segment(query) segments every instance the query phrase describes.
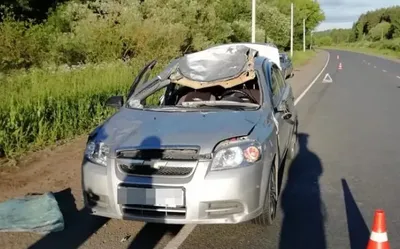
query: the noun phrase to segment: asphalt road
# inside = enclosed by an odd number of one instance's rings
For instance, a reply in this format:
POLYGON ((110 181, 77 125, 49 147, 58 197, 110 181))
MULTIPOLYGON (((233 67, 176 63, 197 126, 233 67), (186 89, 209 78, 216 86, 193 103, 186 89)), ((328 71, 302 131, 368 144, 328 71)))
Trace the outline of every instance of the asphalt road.
POLYGON ((312 249, 339 248, 366 249, 375 208, 383 208, 386 212, 389 240, 392 248, 400 248, 400 203, 396 193, 400 187, 400 111, 395 109, 400 107, 400 64, 395 62, 367 55, 341 51, 329 50, 331 56, 327 68, 318 80, 297 105, 300 119, 300 152, 291 164, 286 167, 285 184, 281 197, 279 217, 273 226, 264 228, 252 224, 230 225, 198 225, 178 249, 201 248, 247 248, 312 249), (333 83, 321 83, 326 72, 332 77, 333 83), (337 70, 340 61, 344 69, 337 70))

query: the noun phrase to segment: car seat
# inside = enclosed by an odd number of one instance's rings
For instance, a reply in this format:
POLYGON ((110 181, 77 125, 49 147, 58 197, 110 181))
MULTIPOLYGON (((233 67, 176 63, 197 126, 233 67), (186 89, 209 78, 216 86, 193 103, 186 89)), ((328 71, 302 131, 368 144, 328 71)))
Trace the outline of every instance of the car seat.
POLYGON ((205 101, 216 100, 216 96, 209 92, 197 91, 192 91, 182 96, 179 100, 177 104, 178 105, 182 104, 182 102, 189 101, 205 101))

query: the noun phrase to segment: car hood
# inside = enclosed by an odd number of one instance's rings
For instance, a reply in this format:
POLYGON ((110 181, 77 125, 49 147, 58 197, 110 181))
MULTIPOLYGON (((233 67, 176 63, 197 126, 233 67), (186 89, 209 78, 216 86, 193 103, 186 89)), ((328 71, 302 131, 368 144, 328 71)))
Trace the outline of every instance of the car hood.
POLYGON ((91 136, 94 140, 103 142, 109 146, 111 150, 111 156, 115 156, 115 150, 134 148, 155 148, 173 146, 199 146, 201 154, 210 153, 218 142, 231 137, 238 136, 247 135, 256 124, 260 118, 260 111, 228 111, 204 112, 170 112, 148 111, 129 109, 123 108, 95 130, 91 136))

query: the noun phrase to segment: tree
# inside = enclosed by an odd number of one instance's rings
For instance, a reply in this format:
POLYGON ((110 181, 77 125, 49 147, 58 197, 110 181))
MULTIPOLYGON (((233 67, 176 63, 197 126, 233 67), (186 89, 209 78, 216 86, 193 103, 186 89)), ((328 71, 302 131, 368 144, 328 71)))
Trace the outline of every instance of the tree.
POLYGON ((391 27, 391 24, 387 22, 384 21, 378 24, 370 30, 369 35, 369 36, 373 41, 382 40, 388 37, 389 31, 391 27))
MULTIPOLYGON (((309 36, 312 31, 325 19, 325 15, 320 6, 318 2, 306 0, 272 0, 271 4, 276 5, 280 12, 286 15, 290 18, 291 10, 291 4, 293 1, 294 7, 294 45, 295 49, 301 49, 303 41, 303 19, 306 19, 305 25, 306 27, 306 36, 309 36)), ((289 48, 290 46, 289 41, 285 48, 289 48)))

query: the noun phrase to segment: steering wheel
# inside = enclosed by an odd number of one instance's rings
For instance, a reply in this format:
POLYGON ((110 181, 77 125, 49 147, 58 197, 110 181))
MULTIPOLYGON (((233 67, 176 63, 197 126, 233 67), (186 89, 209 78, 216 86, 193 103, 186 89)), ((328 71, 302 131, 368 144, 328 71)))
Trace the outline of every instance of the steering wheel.
POLYGON ((226 91, 221 95, 221 99, 226 96, 231 94, 235 94, 236 93, 242 95, 242 97, 245 97, 251 100, 251 102, 256 103, 257 105, 258 101, 255 98, 246 92, 245 92, 241 90, 235 89, 231 89, 226 91))

